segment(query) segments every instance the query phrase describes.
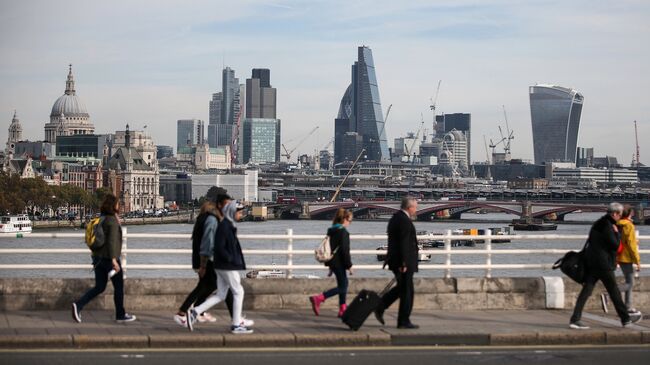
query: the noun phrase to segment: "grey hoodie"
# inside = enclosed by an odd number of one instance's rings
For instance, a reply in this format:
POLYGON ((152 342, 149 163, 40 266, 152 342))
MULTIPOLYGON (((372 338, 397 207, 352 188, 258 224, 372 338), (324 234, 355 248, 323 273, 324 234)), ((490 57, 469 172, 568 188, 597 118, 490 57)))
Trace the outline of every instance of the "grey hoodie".
POLYGON ((224 216, 224 218, 229 220, 232 223, 233 227, 236 227, 236 221, 235 216, 237 209, 237 205, 238 205, 237 201, 233 200, 221 209, 224 216))

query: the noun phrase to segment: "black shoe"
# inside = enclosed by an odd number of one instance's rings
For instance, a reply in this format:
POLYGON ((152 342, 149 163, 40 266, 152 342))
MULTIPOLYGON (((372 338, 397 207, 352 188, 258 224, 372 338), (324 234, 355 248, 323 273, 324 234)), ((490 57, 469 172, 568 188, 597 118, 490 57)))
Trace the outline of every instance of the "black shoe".
POLYGON ((411 323, 406 323, 408 324, 398 325, 397 328, 400 329, 418 329, 419 327, 418 325, 411 323))
POLYGON ((81 319, 76 303, 72 303, 72 317, 75 322, 80 323, 81 323, 81 319))
POLYGON ((385 322, 383 317, 384 313, 384 309, 378 309, 380 308, 376 309, 374 313, 376 318, 380 324, 385 325, 385 322))
POLYGON ((643 319, 643 315, 639 311, 638 314, 630 314, 629 318, 630 319, 625 322, 621 323, 624 328, 627 328, 634 324, 639 322, 643 319))
POLYGON ((576 329, 583 330, 591 328, 580 321, 574 321, 576 322, 571 322, 569 327, 572 329, 576 329))

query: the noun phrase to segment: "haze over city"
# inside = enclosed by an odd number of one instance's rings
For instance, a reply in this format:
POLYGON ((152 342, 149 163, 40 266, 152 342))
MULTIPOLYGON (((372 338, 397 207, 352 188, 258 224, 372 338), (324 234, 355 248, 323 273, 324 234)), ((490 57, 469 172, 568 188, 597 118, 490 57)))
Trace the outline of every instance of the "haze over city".
POLYGON ((321 127, 297 152, 310 154, 326 145, 334 133, 334 122, 343 93, 350 82, 350 66, 355 60, 358 45, 372 47, 383 110, 393 104, 386 128, 389 146, 394 138, 418 130, 422 114, 430 133, 432 116, 429 105, 438 81, 442 79, 437 112, 472 114, 472 161, 485 161, 482 135, 497 140, 499 124, 504 126, 502 104, 507 109, 510 128, 514 130, 513 157, 532 160, 533 154, 528 87, 537 83, 549 83, 575 88, 585 97, 577 146, 594 147, 596 156, 616 156, 622 164, 629 165, 634 151, 634 119, 638 121, 642 163, 650 163, 644 144, 650 134, 646 85, 650 84, 650 27, 647 22, 650 4, 643 1, 592 2, 530 1, 523 5, 514 1, 414 1, 403 4, 387 1, 257 1, 114 2, 102 4, 78 1, 21 1, 0 4, 0 80, 4 86, 0 92, 0 140, 7 140, 7 128, 16 109, 28 140, 40 140, 54 100, 63 93, 68 64, 73 63, 77 94, 83 99, 98 133, 114 132, 128 123, 135 129, 146 128, 157 144, 176 145, 176 119, 198 118, 207 121, 210 96, 221 89, 221 69, 229 65, 242 80, 250 76, 251 68, 270 68, 272 85, 277 89, 277 117, 282 120, 282 141, 294 140, 307 134, 316 124, 321 127))

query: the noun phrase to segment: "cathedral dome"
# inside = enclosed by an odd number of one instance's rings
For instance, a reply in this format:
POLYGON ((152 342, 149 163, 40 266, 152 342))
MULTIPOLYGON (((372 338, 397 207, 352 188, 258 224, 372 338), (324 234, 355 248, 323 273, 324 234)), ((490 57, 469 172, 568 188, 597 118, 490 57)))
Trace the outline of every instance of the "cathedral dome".
POLYGON ((56 100, 51 111, 50 117, 58 117, 62 114, 67 118, 88 118, 89 115, 84 104, 76 94, 74 87, 74 81, 70 65, 68 77, 66 83, 66 88, 65 93, 56 100))

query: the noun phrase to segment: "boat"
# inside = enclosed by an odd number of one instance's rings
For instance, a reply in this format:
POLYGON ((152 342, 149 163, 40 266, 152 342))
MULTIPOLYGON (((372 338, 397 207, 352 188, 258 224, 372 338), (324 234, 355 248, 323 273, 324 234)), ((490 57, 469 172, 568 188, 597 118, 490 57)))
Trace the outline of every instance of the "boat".
POLYGON ((270 270, 253 270, 246 273, 246 277, 250 279, 257 279, 278 278, 286 278, 286 272, 282 270, 276 269, 272 269, 270 270))
POLYGON ((557 230, 557 224, 548 222, 545 222, 541 219, 531 218, 525 219, 514 219, 510 225, 513 226, 513 230, 534 231, 544 231, 557 230))
POLYGON ((24 234, 28 234, 32 232, 32 223, 27 215, 17 215, 13 216, 0 216, 0 235, 5 236, 15 236, 19 237, 24 234))
MULTIPOLYGON (((419 253, 418 260, 418 262, 427 262, 431 260, 431 254, 419 253)), ((385 253, 379 253, 381 254, 377 254, 377 261, 378 261, 382 262, 386 260, 387 254, 385 253)), ((383 245, 379 247, 375 250, 381 251, 385 251, 389 248, 388 247, 387 245, 383 245)), ((425 247, 421 244, 418 245, 419 250, 424 250, 425 247)))

